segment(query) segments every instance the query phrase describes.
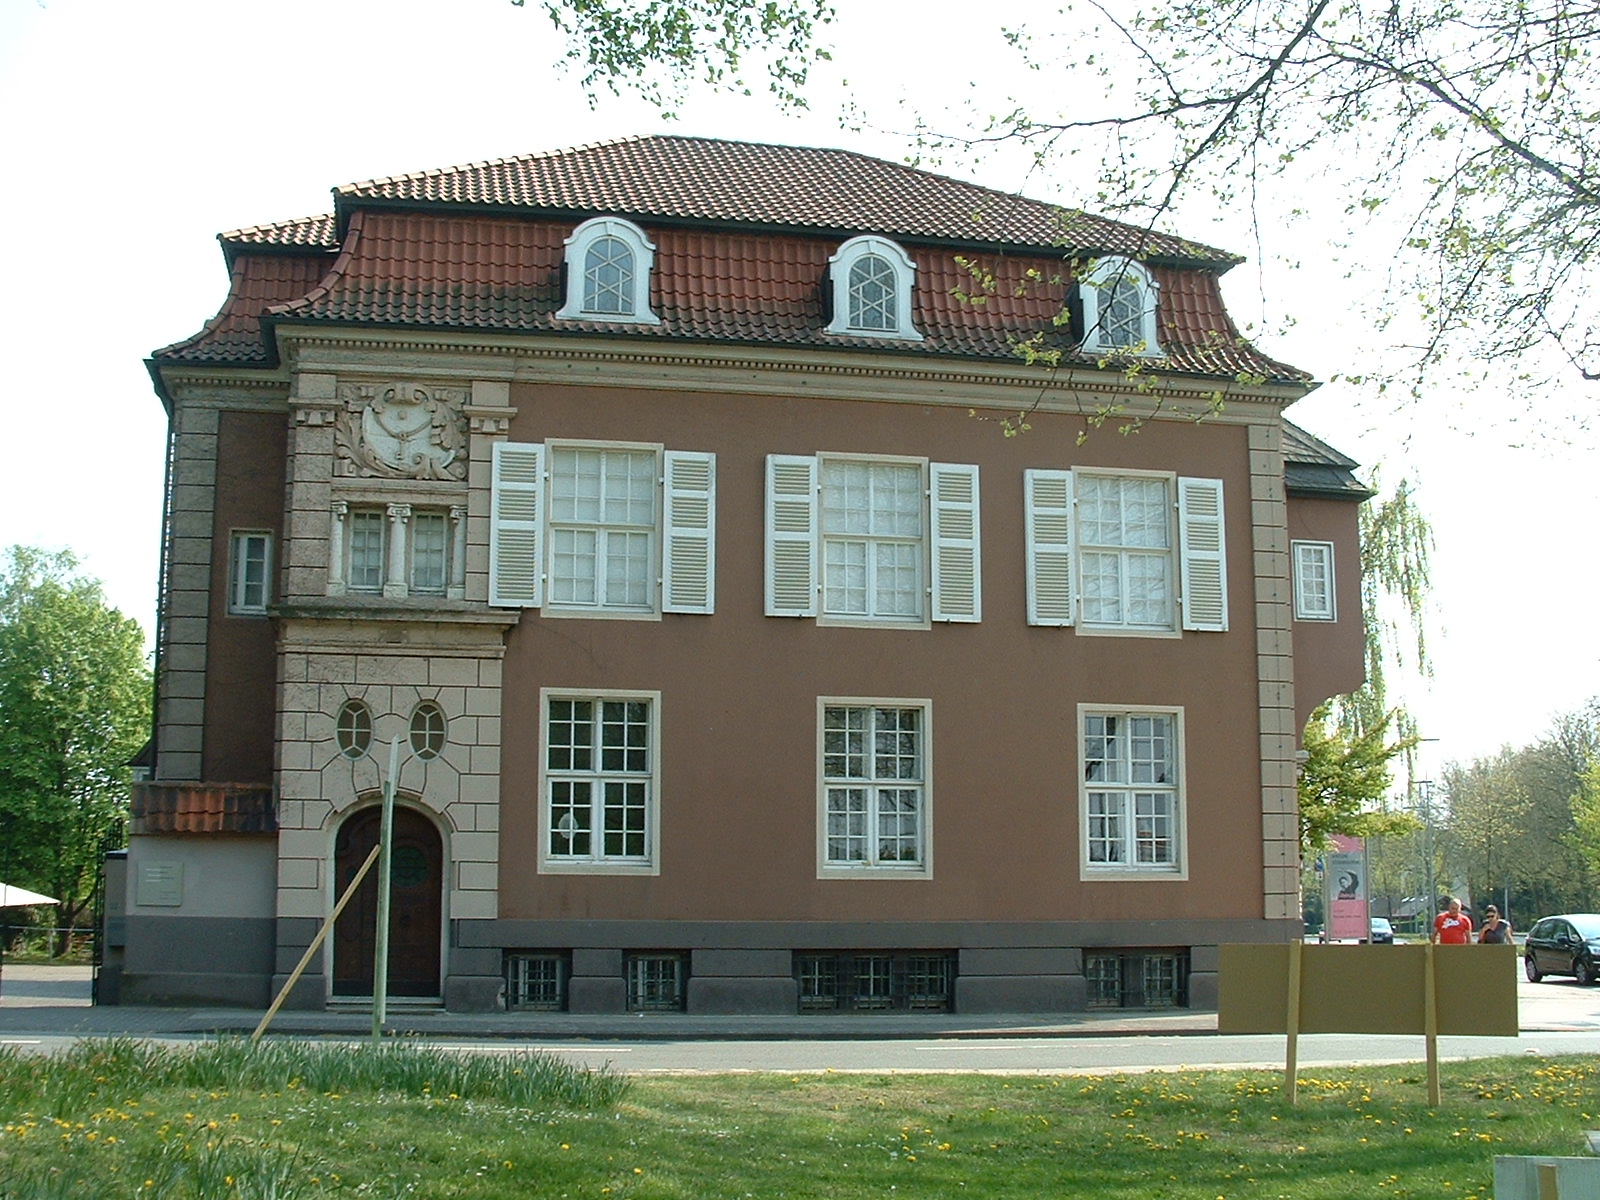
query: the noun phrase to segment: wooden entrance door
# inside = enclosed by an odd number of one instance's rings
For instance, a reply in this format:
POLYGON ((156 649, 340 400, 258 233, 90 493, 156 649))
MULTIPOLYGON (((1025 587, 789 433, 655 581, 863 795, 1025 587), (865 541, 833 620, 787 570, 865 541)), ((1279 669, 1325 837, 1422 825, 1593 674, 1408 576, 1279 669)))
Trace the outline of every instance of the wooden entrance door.
MULTIPOLYGON (((442 844, 434 824, 415 811, 395 808, 391 868, 392 883, 388 991, 390 996, 440 996, 440 942, 442 919, 442 844)), ((372 996, 378 891, 376 863, 334 925, 334 994, 340 996, 372 996)), ((379 838, 382 810, 375 806, 352 815, 339 830, 335 851, 336 896, 342 894, 379 838)))

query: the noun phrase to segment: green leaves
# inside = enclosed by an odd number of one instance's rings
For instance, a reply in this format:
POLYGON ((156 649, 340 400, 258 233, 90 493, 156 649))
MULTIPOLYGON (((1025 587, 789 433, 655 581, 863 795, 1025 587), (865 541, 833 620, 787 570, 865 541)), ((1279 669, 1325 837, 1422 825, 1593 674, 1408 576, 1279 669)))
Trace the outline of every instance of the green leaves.
POLYGON ((1345 733, 1332 720, 1329 706, 1325 704, 1314 711, 1301 740, 1307 756, 1301 767, 1298 790, 1302 858, 1307 858, 1329 847, 1333 834, 1361 837, 1404 835, 1421 827, 1409 813, 1387 811, 1382 805, 1392 780, 1391 762, 1417 743, 1414 737, 1388 741, 1392 713, 1359 734, 1345 733))

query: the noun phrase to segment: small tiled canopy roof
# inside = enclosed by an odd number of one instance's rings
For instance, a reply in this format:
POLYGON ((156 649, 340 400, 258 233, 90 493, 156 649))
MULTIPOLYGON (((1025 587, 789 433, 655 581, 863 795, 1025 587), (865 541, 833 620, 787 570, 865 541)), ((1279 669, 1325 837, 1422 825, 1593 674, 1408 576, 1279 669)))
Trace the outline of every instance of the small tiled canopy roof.
POLYGON ((1285 465, 1285 485, 1291 495, 1363 500, 1376 493, 1360 481, 1353 472, 1359 464, 1303 429, 1285 419, 1282 434, 1285 465))
POLYGON ((1070 327, 1055 320, 1070 297, 1072 260, 1123 253, 1145 263, 1158 287, 1159 372, 1304 384, 1310 376, 1260 353, 1240 336, 1222 305, 1219 276, 1239 260, 1221 250, 850 152, 666 136, 647 137, 355 184, 335 189, 336 213, 234 231, 220 237, 234 278, 225 306, 200 334, 155 353, 153 364, 202 363, 273 364, 277 352, 271 326, 283 322, 709 341, 1016 361, 1017 343, 1036 335, 1068 363, 1098 361, 1079 352, 1070 327), (649 298, 660 325, 560 320, 563 244, 579 221, 604 214, 637 222, 658 247, 649 298), (867 232, 900 240, 917 265, 911 315, 922 341, 889 342, 826 333, 824 283, 829 257, 846 238, 867 232), (994 280, 981 301, 972 300, 975 270, 994 280))

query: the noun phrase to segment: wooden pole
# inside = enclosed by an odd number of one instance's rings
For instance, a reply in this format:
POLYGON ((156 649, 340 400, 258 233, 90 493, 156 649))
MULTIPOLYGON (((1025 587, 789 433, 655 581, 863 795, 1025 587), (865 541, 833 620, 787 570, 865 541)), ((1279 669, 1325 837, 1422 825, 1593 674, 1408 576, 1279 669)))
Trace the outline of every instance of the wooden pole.
POLYGON ((378 857, 380 847, 375 846, 337 902, 332 912, 322 925, 315 937, 282 987, 251 1036, 252 1043, 258 1042, 268 1025, 279 1009, 287 995, 297 982, 317 950, 378 857))
POLYGON ((393 812, 399 757, 400 739, 398 735, 391 740, 388 774, 383 786, 379 849, 379 868, 377 918, 373 987, 372 1038, 375 1045, 380 1042, 386 1014, 390 915, 393 812))
POLYGON ((1297 1101, 1297 1044, 1300 1006, 1303 942, 1299 936, 1290 943, 1288 987, 1287 991, 1285 1076, 1284 1091, 1290 1105, 1295 1105, 1297 1101))
POLYGON ((1430 1105, 1437 1106, 1440 1102, 1440 1087, 1438 1049, 1437 995, 1435 970, 1437 949, 1431 939, 1426 946, 1424 993, 1425 1006, 1424 1025, 1426 1048, 1428 1091, 1430 1105))

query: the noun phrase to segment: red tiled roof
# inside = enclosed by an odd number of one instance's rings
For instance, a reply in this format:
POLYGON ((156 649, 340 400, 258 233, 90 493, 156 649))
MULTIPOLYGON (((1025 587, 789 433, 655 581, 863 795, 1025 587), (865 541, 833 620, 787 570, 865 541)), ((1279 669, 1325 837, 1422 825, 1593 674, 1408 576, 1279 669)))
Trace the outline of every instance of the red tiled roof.
POLYGON ((526 209, 562 214, 611 213, 647 224, 663 222, 745 226, 832 234, 867 233, 971 247, 1022 248, 1084 254, 1123 253, 1144 259, 1205 263, 1225 268, 1242 260, 1224 250, 849 151, 657 134, 351 184, 334 190, 340 215, 374 202, 526 209))
POLYGON ((135 835, 166 833, 193 834, 219 833, 246 834, 277 832, 276 811, 270 787, 263 785, 140 782, 133 785, 130 809, 131 831, 135 835))
MULTIPOLYGON (((853 153, 656 136, 340 188, 343 240, 335 247, 338 224, 326 215, 221 234, 234 282, 225 307, 200 334, 155 353, 154 362, 272 363, 276 352, 263 323, 289 321, 825 347, 1015 361, 1014 342, 1042 330, 1067 363, 1093 363, 1053 320, 1067 296, 1058 209, 853 153), (658 248, 650 299, 660 325, 558 321, 564 241, 581 218, 605 213, 635 217, 658 248), (843 238, 864 231, 905 238, 917 266, 912 315, 923 342, 892 342, 824 333, 823 288, 828 259, 843 238), (996 284, 984 304, 958 299, 955 292, 975 290, 963 256, 993 275, 996 284)), ((1149 242, 1151 271, 1159 284, 1158 336, 1167 360, 1152 360, 1152 369, 1230 379, 1241 374, 1301 383, 1310 376, 1262 354, 1240 337, 1223 307, 1218 278, 1235 260, 1221 252, 1168 237, 1149 242)), ((1076 213, 1067 219, 1086 253, 1133 252, 1140 231, 1076 213)))

